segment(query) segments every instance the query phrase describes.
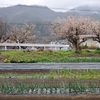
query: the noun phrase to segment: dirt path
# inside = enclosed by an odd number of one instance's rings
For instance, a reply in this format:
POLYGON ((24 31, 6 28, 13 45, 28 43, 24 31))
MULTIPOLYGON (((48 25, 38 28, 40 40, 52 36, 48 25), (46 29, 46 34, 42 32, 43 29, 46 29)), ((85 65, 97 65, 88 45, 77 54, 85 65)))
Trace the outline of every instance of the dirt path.
POLYGON ((28 79, 24 79, 10 78, 0 78, 0 84, 2 84, 6 82, 8 83, 12 83, 16 84, 20 82, 25 83, 23 84, 27 83, 26 84, 36 83, 34 84, 39 84, 44 83, 54 85, 52 84, 56 85, 54 84, 60 84, 62 82, 67 83, 72 82, 73 83, 77 81, 77 82, 82 83, 87 83, 87 84, 91 83, 95 83, 99 85, 100 85, 100 80, 98 79, 82 80, 75 79, 77 80, 73 79, 30 79, 32 78, 28 79))
POLYGON ((100 95, 97 95, 92 94, 88 95, 0 95, 0 100, 100 100, 100 95))

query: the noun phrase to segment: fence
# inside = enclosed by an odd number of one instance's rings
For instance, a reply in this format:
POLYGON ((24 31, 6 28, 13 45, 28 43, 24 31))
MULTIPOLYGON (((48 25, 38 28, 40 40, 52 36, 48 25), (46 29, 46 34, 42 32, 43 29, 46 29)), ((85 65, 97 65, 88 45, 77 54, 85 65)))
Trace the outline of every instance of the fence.
POLYGON ((40 48, 54 50, 68 50, 69 46, 69 45, 55 44, 38 44, 24 43, 0 43, 0 49, 3 50, 9 50, 8 46, 9 47, 11 48, 9 49, 14 49, 11 47, 17 47, 17 49, 24 49, 21 47, 27 47, 25 49, 37 50, 37 48, 40 48))

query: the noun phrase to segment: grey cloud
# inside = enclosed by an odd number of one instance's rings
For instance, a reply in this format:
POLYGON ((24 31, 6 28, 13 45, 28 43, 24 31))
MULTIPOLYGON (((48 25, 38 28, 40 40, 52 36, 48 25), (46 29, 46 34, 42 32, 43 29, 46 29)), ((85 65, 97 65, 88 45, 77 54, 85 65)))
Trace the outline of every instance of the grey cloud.
POLYGON ((1 3, 6 5, 11 4, 13 5, 18 4, 22 4, 35 5, 33 4, 38 5, 42 5, 47 6, 51 8, 71 8, 82 5, 92 5, 97 4, 95 5, 100 5, 100 0, 0 0, 0 5, 1 3))

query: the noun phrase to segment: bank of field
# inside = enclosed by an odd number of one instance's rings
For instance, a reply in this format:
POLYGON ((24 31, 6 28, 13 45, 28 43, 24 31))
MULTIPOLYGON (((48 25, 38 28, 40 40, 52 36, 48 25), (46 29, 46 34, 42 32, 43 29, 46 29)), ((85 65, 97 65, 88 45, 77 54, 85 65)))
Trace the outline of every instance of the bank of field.
POLYGON ((20 50, 14 50, 4 51, 0 51, 0 60, 1 62, 10 63, 8 62, 13 63, 30 63, 45 62, 100 62, 100 50, 96 49, 94 50, 82 50, 82 51, 80 54, 76 54, 74 50, 62 51, 63 50, 55 51, 36 51, 26 50, 28 51, 20 50))

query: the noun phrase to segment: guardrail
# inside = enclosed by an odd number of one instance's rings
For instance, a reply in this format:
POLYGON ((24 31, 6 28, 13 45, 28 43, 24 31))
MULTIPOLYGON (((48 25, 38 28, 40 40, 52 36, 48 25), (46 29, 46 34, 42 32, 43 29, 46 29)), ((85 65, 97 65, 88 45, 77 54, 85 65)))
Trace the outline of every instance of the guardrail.
POLYGON ((8 50, 9 48, 7 47, 18 47, 18 49, 23 49, 20 47, 25 47, 29 48, 30 46, 30 49, 34 49, 33 50, 37 48, 42 47, 45 49, 47 48, 53 50, 62 50, 60 49, 67 50, 69 47, 69 45, 55 44, 39 44, 25 43, 0 43, 0 47, 2 47, 0 49, 3 50, 8 50))

